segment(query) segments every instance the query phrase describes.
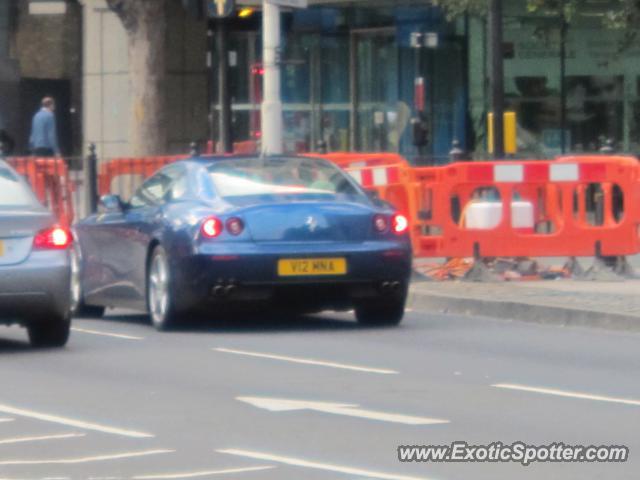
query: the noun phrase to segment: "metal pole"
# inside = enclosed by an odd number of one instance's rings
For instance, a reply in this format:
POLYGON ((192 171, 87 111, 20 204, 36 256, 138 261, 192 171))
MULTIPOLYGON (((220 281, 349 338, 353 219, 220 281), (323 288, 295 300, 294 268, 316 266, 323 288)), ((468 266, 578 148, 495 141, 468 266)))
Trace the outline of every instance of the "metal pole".
POLYGON ((489 20, 490 40, 491 68, 490 76, 491 90, 491 99, 494 122, 494 158, 504 158, 504 79, 503 56, 503 48, 502 43, 503 39, 502 18, 502 0, 490 0, 489 20))
POLYGON ((280 91, 281 85, 280 60, 281 49, 280 40, 280 8, 276 5, 271 4, 268 0, 263 0, 263 44, 264 82, 264 98, 262 106, 262 153, 266 155, 277 155, 283 153, 283 129, 282 106, 280 91))
POLYGON ((207 34, 208 49, 207 54, 207 63, 209 80, 208 99, 209 113, 208 117, 209 123, 209 140, 212 147, 212 152, 217 153, 216 143, 218 139, 219 133, 217 113, 217 101, 216 82, 214 62, 216 47, 216 42, 214 34, 214 30, 211 22, 208 27, 207 34))
POLYGON ((562 0, 560 5, 561 11, 560 49, 560 100, 561 104, 560 117, 561 143, 561 151, 563 155, 566 151, 567 147, 566 142, 566 116, 567 112, 566 107, 567 97, 565 77, 566 77, 566 50, 567 28, 567 22, 565 14, 565 1, 562 0))
POLYGON ((231 97, 229 89, 229 77, 228 73, 229 65, 228 49, 227 45, 228 33, 228 27, 226 19, 218 19, 216 23, 216 43, 218 62, 218 95, 220 107, 220 138, 221 148, 224 153, 232 153, 233 149, 231 129, 231 97))
POLYGON ((85 188, 86 200, 85 202, 87 213, 90 214, 97 212, 98 200, 98 181, 97 177, 98 165, 97 166, 98 161, 96 151, 96 145, 92 142, 89 146, 89 154, 86 158, 85 169, 84 167, 85 175, 85 188))

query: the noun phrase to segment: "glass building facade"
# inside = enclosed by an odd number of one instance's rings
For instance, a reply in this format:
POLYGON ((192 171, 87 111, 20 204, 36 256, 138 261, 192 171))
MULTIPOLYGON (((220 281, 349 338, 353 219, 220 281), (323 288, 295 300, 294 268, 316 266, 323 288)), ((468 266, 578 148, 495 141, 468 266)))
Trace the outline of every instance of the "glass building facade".
MULTIPOLYGON (((610 139, 617 150, 636 153, 640 150, 639 100, 640 86, 640 42, 629 40, 624 31, 606 28, 603 23, 604 15, 615 2, 595 2, 575 12, 569 22, 565 22, 556 12, 529 12, 525 0, 504 3, 504 57, 506 106, 517 113, 519 157, 548 158, 563 153, 581 153, 596 152, 610 139)), ((488 73, 485 50, 484 57, 477 54, 470 58, 470 73, 471 109, 474 118, 473 125, 478 126, 478 155, 485 148, 484 129, 484 116, 489 109, 486 78, 488 73)), ((470 44, 486 45, 486 31, 480 22, 471 27, 470 44)))
MULTIPOLYGON (((315 7, 283 13, 282 93, 284 104, 286 150, 292 152, 314 151, 321 143, 330 151, 375 151, 398 152, 418 164, 446 164, 454 139, 476 158, 486 158, 486 120, 490 107, 486 22, 478 17, 448 21, 441 10, 421 2, 394 2, 382 0, 356 6, 315 7), (414 120, 421 117, 428 126, 427 144, 423 149, 414 145, 414 120), (437 39, 430 47, 412 48, 412 35, 416 33, 429 33, 437 39), (416 94, 416 78, 423 78, 424 92, 416 94)), ((504 1, 504 54, 506 106, 517 113, 518 157, 549 158, 561 153, 596 151, 610 138, 619 150, 637 152, 640 148, 640 41, 625 44, 625 32, 608 29, 602 25, 607 2, 597 2, 572 16, 570 23, 564 23, 557 12, 530 12, 526 0, 504 1)), ((262 98, 260 16, 258 11, 250 21, 237 24, 231 35, 231 73, 234 142, 257 141, 260 134, 260 106, 262 98)))
MULTIPOLYGON (((390 6, 318 8, 283 13, 283 38, 282 93, 284 105, 286 150, 296 152, 313 151, 321 143, 330 151, 375 151, 398 152, 419 163, 446 161, 453 139, 459 139, 464 145, 467 128, 467 102, 465 21, 449 23, 438 8, 428 6, 412 5, 397 6, 397 2, 384 2, 390 6), (419 151, 413 141, 413 120, 419 116, 419 109, 415 102, 415 77, 424 77, 425 122, 429 124, 428 145, 419 151), (413 32, 437 34, 437 46, 412 49, 411 38, 413 32)), ((240 142, 259 137, 260 127, 261 78, 259 21, 255 28, 236 29, 232 34, 231 77, 234 142, 240 142)))

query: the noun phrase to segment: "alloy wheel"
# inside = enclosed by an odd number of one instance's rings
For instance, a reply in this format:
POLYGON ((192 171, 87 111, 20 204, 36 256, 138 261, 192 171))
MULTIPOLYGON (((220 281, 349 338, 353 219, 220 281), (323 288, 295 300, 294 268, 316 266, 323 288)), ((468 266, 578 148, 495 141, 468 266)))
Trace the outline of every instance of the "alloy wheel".
POLYGON ((166 322, 169 309, 169 269, 167 259, 164 253, 161 251, 154 255, 149 272, 149 308, 153 324, 157 327, 163 327, 166 322))
POLYGON ((79 308, 81 301, 82 291, 80 275, 80 256, 76 247, 73 247, 70 252, 71 275, 70 278, 70 311, 75 312, 79 308))

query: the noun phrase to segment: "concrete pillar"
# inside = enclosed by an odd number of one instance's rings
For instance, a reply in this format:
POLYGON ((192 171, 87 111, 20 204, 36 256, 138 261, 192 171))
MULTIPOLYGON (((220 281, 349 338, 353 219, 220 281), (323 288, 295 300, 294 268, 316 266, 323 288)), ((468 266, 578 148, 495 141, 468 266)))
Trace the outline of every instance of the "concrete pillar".
POLYGON ((283 153, 283 126, 281 92, 281 80, 280 63, 281 47, 280 42, 281 32, 280 11, 279 7, 263 0, 263 40, 264 88, 264 99, 262 105, 262 153, 266 155, 277 155, 283 153))

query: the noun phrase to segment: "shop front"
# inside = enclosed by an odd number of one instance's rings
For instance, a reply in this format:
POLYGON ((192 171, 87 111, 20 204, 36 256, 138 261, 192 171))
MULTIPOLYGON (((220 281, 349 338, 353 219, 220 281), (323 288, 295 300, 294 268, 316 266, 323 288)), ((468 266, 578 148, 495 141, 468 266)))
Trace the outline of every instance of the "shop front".
MULTIPOLYGON (((465 21, 448 23, 438 8, 414 5, 394 6, 397 2, 385 2, 390 6, 329 8, 317 7, 283 14, 284 46, 282 58, 282 89, 285 129, 285 149, 291 152, 309 152, 319 148, 331 151, 373 151, 398 152, 419 163, 445 163, 454 138, 465 143, 467 124, 465 21), (421 48, 412 48, 412 33, 431 33, 436 42, 421 48), (417 119, 424 122, 426 134, 422 140, 413 135, 417 119)), ((259 110, 262 97, 261 41, 258 27, 233 30, 231 41, 231 85, 234 143, 259 141, 261 131, 259 110)))

